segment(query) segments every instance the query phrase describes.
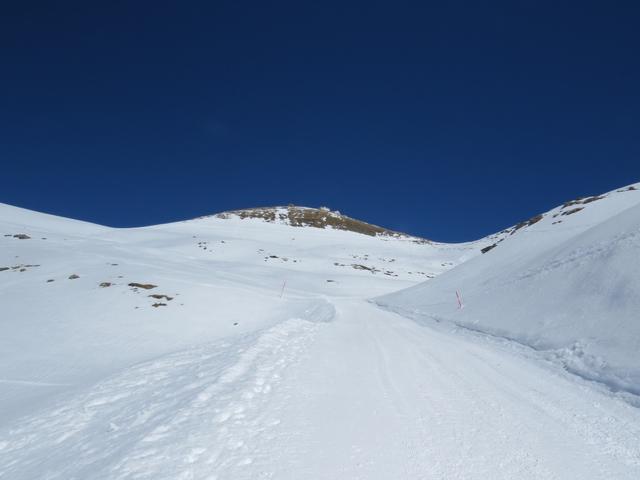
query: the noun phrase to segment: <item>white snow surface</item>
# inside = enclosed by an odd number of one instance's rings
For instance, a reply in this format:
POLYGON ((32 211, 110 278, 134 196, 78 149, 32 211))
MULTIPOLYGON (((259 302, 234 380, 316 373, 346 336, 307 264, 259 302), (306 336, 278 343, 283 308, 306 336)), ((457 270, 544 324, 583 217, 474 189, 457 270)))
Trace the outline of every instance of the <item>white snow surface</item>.
POLYGON ((638 362, 631 357, 639 342, 639 328, 631 310, 638 311, 638 241, 640 192, 626 189, 589 203, 580 212, 552 217, 563 209, 554 209, 536 224, 464 244, 423 243, 409 237, 373 237, 345 231, 293 226, 253 219, 211 217, 145 228, 115 229, 43 214, 0 204, 0 270, 0 317, 0 479, 444 479, 635 479, 640 477, 640 411, 636 405, 638 362), (456 310, 455 289, 461 290, 466 308, 456 310), (479 250, 499 241, 498 246, 482 255, 479 250))
POLYGON ((546 213, 540 221, 506 236, 495 248, 431 281, 378 299, 377 303, 422 321, 446 321, 497 336, 512 339, 546 353, 549 358, 559 361, 570 371, 607 384, 612 389, 640 394, 640 184, 610 192, 591 202, 556 208, 546 213), (458 309, 456 291, 463 297, 464 308, 458 309), (568 215, 562 213, 576 208, 583 209, 568 215))

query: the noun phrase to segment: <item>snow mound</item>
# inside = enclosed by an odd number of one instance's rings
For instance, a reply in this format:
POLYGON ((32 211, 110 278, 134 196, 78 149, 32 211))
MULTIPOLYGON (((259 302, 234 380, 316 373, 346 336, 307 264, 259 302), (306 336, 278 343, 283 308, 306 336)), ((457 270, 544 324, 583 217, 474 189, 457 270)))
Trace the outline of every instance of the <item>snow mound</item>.
POLYGON ((637 352, 640 348, 640 213, 640 191, 637 184, 599 196, 574 200, 502 233, 494 248, 426 283, 378 298, 375 302, 393 310, 411 314, 413 318, 432 319, 449 322, 486 333, 511 339, 545 352, 548 358, 562 363, 565 368, 586 378, 603 382, 615 391, 621 390, 640 394, 640 363, 637 352), (463 308, 459 308, 456 292, 462 296, 463 308))

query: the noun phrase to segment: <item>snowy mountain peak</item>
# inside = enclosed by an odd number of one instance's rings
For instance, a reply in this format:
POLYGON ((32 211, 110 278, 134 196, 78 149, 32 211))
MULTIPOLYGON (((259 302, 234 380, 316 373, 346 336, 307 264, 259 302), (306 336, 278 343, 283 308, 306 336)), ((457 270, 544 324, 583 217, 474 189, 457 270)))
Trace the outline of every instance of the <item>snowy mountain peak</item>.
POLYGON ((266 222, 283 224, 298 227, 310 227, 324 229, 332 229, 348 231, 371 236, 379 236, 412 239, 419 243, 428 243, 429 240, 389 229, 362 221, 342 214, 338 211, 333 211, 326 207, 315 208, 290 205, 288 206, 260 207, 230 211, 219 213, 214 217, 225 219, 231 218, 250 219, 259 219, 266 222))

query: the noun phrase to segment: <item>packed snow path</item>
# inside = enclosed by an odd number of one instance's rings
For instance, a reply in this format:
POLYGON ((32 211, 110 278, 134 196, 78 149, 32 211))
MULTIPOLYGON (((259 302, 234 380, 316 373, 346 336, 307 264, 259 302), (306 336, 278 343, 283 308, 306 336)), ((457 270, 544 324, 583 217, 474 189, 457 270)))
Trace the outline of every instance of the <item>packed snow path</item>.
POLYGON ((0 431, 0 479, 40 479, 358 479, 530 479, 640 479, 640 411, 599 388, 522 353, 517 347, 445 327, 422 325, 358 299, 321 300, 294 318, 285 318, 264 330, 189 349, 132 367, 82 392, 76 392, 49 411, 28 417, 0 431))

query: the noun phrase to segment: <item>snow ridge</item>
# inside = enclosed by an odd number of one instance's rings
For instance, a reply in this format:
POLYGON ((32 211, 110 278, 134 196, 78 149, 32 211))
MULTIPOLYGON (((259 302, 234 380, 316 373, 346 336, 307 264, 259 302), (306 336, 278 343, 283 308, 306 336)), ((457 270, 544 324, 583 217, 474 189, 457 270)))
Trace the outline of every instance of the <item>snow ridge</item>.
MULTIPOLYGON (((48 479, 88 478, 123 479, 135 478, 166 479, 199 478, 224 478, 224 471, 253 463, 252 455, 257 446, 275 436, 279 418, 263 411, 272 391, 279 387, 282 372, 294 363, 312 341, 321 324, 310 319, 290 318, 260 333, 247 335, 237 340, 213 343, 162 357, 126 370, 86 392, 65 400, 59 407, 26 419, 0 433, 0 438, 6 438, 0 446, 0 478, 39 478, 44 470, 48 479), (177 464, 172 460, 177 457, 184 461, 177 464), (198 471, 217 473, 204 475, 198 471)), ((329 320, 324 316, 318 318, 321 323, 329 320)))

